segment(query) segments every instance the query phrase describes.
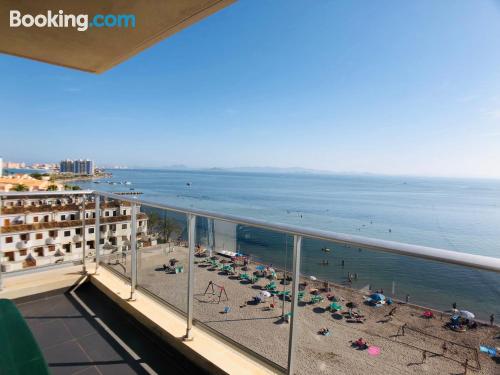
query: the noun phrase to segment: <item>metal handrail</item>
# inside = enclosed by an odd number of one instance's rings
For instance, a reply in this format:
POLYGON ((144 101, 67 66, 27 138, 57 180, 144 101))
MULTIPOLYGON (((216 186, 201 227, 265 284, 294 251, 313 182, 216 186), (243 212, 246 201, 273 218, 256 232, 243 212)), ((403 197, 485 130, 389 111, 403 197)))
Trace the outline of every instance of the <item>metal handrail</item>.
POLYGON ((355 248, 364 248, 369 250, 413 257, 430 260, 500 273, 500 258, 491 257, 424 246, 371 238, 303 227, 286 224, 276 223, 233 215, 217 213, 196 209, 189 209, 181 207, 162 204, 134 198, 125 197, 111 193, 96 191, 94 193, 110 199, 115 199, 185 214, 193 214, 202 217, 265 229, 288 234, 328 241, 343 245, 349 245, 355 248))

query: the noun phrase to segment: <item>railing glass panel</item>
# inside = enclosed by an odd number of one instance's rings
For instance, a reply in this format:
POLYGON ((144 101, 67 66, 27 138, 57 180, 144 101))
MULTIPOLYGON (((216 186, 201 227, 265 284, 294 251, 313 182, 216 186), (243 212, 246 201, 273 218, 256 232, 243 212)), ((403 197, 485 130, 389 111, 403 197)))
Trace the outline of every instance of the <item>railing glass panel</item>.
POLYGON ((197 235, 195 261, 194 317, 198 323, 207 326, 218 333, 284 369, 287 367, 289 332, 288 320, 290 311, 292 249, 293 245, 293 237, 279 232, 242 225, 233 222, 197 217, 197 235))
POLYGON ((465 368, 487 374, 495 373, 499 369, 490 358, 479 353, 480 345, 498 346, 499 328, 488 326, 491 313, 500 318, 500 274, 410 257, 379 252, 305 237, 302 242, 301 261, 300 299, 296 322, 297 346, 295 362, 297 374, 316 373, 364 373, 374 366, 381 373, 424 373, 428 374, 463 373, 465 368), (367 347, 355 345, 360 338, 367 343, 367 347))
POLYGON ((132 266, 131 253, 132 217, 131 215, 132 207, 131 203, 115 199, 100 197, 101 205, 99 233, 100 239, 100 246, 99 248, 101 264, 107 265, 116 272, 128 279, 131 279, 131 264, 132 266))
POLYGON ((138 249, 138 286, 147 290, 184 313, 187 311, 188 262, 187 221, 186 215, 172 211, 141 205, 137 223, 138 249))
POLYGON ((92 259, 95 250, 94 225, 94 213, 93 195, 73 194, 64 192, 58 193, 36 194, 19 192, 15 194, 8 193, 0 194, 2 200, 0 212, 0 243, 1 269, 4 274, 15 274, 37 269, 42 269, 69 264, 82 264, 84 249, 88 260, 92 259))

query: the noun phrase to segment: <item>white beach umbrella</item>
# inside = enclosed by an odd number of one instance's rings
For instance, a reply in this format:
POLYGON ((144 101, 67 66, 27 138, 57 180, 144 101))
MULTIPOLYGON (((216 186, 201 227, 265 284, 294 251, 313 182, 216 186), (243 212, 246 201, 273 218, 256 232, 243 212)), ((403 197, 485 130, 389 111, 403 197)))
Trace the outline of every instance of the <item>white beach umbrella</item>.
POLYGON ((260 296, 264 298, 268 298, 271 297, 271 293, 268 291, 261 291, 260 294, 260 296))
POLYGON ((465 319, 469 319, 470 320, 475 318, 475 316, 472 312, 465 310, 461 310, 460 312, 460 316, 465 319))
POLYGON ((314 276, 310 276, 310 279, 314 281, 315 281, 318 279, 314 276))

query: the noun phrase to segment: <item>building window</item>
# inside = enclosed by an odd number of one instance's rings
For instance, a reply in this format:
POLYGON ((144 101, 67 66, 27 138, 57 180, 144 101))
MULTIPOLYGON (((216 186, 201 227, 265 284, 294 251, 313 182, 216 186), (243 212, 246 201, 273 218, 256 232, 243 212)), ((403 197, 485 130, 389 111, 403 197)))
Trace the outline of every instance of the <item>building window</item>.
POLYGON ((35 250, 34 250, 37 255, 39 256, 43 256, 43 247, 37 247, 39 248, 35 248, 35 250))
POLYGON ((95 232, 95 229, 93 228, 89 228, 88 231, 89 234, 91 234, 95 232))
POLYGON ((80 242, 79 242, 75 244, 76 249, 77 248, 81 248, 82 247, 82 243, 80 242))
POLYGON ((109 211, 106 211, 105 214, 106 217, 109 217, 109 213, 110 215, 109 211))
POLYGON ((82 229, 81 228, 77 228, 76 227, 75 232, 77 235, 81 235, 82 233, 82 229))
POLYGON ((66 253, 70 253, 71 251, 71 246, 70 244, 67 244, 63 245, 63 248, 66 253))
POLYGON ((70 219, 71 220, 76 220, 76 215, 75 214, 71 214, 70 219))
POLYGON ((8 243, 12 243, 13 241, 13 237, 6 237, 6 238, 5 242, 8 243))
POLYGON ((10 219, 5 219, 4 222, 4 226, 10 226, 10 219))
POLYGON ((123 215, 127 215, 127 211, 125 210, 123 210, 123 215))
POLYGON ((49 236, 53 238, 56 238, 57 236, 57 231, 53 230, 54 231, 49 231, 49 236))
POLYGON ((127 229, 127 224, 122 224, 122 229, 127 229))
POLYGON ((103 245, 104 245, 105 242, 104 239, 100 239, 100 244, 103 245))
POLYGON ((66 220, 66 215, 61 215, 61 220, 66 220))
POLYGON ((37 241, 38 240, 43 239, 43 233, 37 233, 36 236, 37 241))
POLYGON ((33 221, 36 223, 40 222, 39 221, 39 220, 38 216, 34 216, 36 217, 33 217, 33 221))
POLYGON ((29 235, 27 234, 22 234, 21 233, 20 238, 22 241, 26 241, 29 240, 29 235))
POLYGON ((69 231, 64 231, 64 235, 65 237, 69 237, 71 234, 71 232, 69 231))
POLYGON ((8 258, 8 261, 14 261, 14 252, 6 252, 5 251, 4 256, 8 258))
POLYGON ((118 211, 116 210, 113 211, 113 216, 116 217, 118 213, 118 211))
POLYGON ((25 249, 21 250, 19 251, 21 252, 19 252, 21 256, 26 256, 27 254, 27 250, 25 249))
POLYGON ((47 215, 45 216, 44 217, 44 222, 49 222, 49 216, 47 215))

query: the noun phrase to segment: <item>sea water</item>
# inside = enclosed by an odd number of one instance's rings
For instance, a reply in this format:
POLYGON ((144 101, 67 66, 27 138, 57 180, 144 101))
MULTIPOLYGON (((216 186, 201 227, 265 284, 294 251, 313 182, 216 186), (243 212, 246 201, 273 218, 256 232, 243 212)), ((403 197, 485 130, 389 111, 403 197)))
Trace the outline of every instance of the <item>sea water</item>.
MULTIPOLYGON (((319 229, 496 257, 500 257, 500 180, 488 180, 312 174, 284 173, 251 173, 216 171, 144 170, 112 170, 113 176, 103 181, 118 182, 131 181, 131 185, 96 184, 89 182, 79 183, 81 187, 109 191, 138 191, 144 193, 139 198, 166 204, 243 216, 319 229)), ((386 294, 403 299, 408 295, 411 302, 446 310, 455 301, 460 308, 471 310, 484 319, 494 312, 500 320, 500 275, 466 268, 327 243, 306 239, 303 244, 301 273, 361 288, 369 285, 373 289, 383 289, 386 294), (358 276, 351 283, 347 282, 347 274, 358 276), (326 247, 330 252, 321 251, 326 247)), ((290 269, 292 240, 280 234, 240 226, 237 230, 237 243, 240 250, 262 261, 290 269)))

